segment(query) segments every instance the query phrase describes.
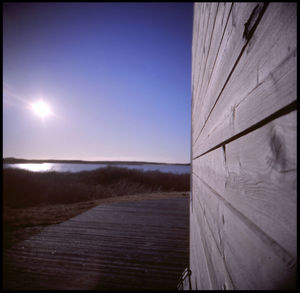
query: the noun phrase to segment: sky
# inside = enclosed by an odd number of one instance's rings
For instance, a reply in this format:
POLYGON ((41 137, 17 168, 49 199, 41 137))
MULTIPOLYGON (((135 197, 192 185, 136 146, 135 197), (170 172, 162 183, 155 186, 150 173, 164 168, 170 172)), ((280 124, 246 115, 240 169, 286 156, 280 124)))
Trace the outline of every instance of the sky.
POLYGON ((190 163, 191 95, 191 59, 193 8, 193 3, 184 2, 148 3, 104 3, 98 2, 82 3, 24 3, 4 3, 3 8, 3 157, 12 157, 30 159, 56 159, 141 161, 175 163, 190 163), (34 112, 32 106, 41 100, 49 106, 51 115, 43 117, 34 112))

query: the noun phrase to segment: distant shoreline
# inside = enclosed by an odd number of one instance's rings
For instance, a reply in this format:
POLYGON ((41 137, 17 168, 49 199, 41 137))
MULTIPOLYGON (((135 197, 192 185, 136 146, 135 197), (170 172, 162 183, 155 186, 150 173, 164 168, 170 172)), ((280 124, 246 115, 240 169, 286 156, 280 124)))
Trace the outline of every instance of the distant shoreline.
POLYGON ((190 166, 190 163, 165 163, 155 162, 135 161, 94 161, 74 160, 52 160, 54 159, 46 160, 26 159, 14 158, 11 157, 7 158, 3 158, 3 164, 7 164, 28 163, 61 163, 82 164, 113 164, 111 165, 118 164, 126 164, 141 165, 145 164, 162 165, 171 165, 186 166, 190 166))

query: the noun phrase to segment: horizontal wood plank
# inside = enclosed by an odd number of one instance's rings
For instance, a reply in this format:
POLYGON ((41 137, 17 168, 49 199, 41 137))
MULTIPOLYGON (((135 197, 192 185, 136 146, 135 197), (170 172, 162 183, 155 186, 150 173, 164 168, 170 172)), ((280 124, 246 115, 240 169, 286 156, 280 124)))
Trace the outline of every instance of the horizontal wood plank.
MULTIPOLYGON (((205 33, 207 34, 206 43, 198 44, 198 46, 201 45, 203 49, 200 53, 202 53, 202 67, 193 67, 191 71, 199 71, 200 73, 198 80, 196 81, 193 80, 193 86, 192 90, 193 96, 193 100, 195 103, 195 107, 192 109, 195 109, 197 104, 201 98, 205 93, 210 79, 222 41, 224 34, 225 29, 227 25, 232 5, 232 3, 225 2, 227 3, 213 3, 210 5, 217 5, 215 8, 214 14, 215 15, 211 16, 210 26, 208 26, 205 33)), ((199 34, 199 30, 196 26, 194 34, 199 34)), ((196 56, 195 56, 193 60, 196 60, 196 56)), ((197 5, 203 5, 202 3, 197 5)), ((204 30, 202 33, 204 34, 204 30)))
POLYGON ((296 231, 297 197, 296 192, 297 188, 296 171, 296 120, 297 112, 293 111, 242 137, 202 156, 193 161, 193 172, 208 184, 237 210, 244 215, 284 249, 292 259, 296 259, 297 251, 296 231))
POLYGON ((194 290, 207 290, 212 289, 210 278, 207 266, 207 261, 205 253, 202 242, 202 238, 206 235, 200 235, 200 231, 198 223, 196 219, 196 214, 191 212, 190 217, 190 268, 192 272, 191 277, 191 288, 194 290))
MULTIPOLYGON (((204 71, 204 66, 207 54, 207 50, 205 53, 205 46, 208 47, 208 43, 211 37, 212 30, 213 26, 212 24, 214 21, 218 5, 217 2, 211 5, 208 3, 195 3, 195 10, 198 15, 199 19, 198 25, 193 27, 194 30, 192 35, 196 35, 195 40, 196 42, 192 44, 192 48, 194 48, 195 53, 192 72, 194 72, 192 87, 196 89, 199 80, 203 77, 204 71)), ((193 99, 193 104, 197 101, 193 99)))
MULTIPOLYGON (((193 24, 192 43, 192 60, 195 60, 196 56, 196 46, 198 41, 199 33, 198 35, 199 23, 200 19, 199 21, 200 14, 199 10, 201 6, 200 6, 195 3, 193 9, 193 24)), ((193 63, 190 65, 192 66, 191 79, 191 86, 193 86, 195 78, 195 64, 193 63)))
MULTIPOLYGON (((217 242, 216 235, 213 231, 207 217, 208 216, 208 212, 204 206, 202 194, 203 191, 199 189, 199 180, 195 179, 196 180, 195 184, 197 189, 195 201, 195 209, 197 210, 196 217, 196 221, 198 225, 195 226, 196 230, 198 226, 201 237, 201 241, 203 245, 211 284, 211 289, 215 290, 232 289, 234 288, 229 274, 224 259, 222 252, 217 242)), ((208 288, 201 288, 204 289, 210 289, 208 288)))
MULTIPOLYGON (((193 93, 196 97, 193 96, 197 101, 192 110, 193 120, 193 144, 196 141, 209 115, 221 92, 243 49, 248 40, 243 36, 245 27, 243 26, 249 19, 256 6, 262 7, 264 4, 250 3, 234 3, 232 7, 231 11, 222 42, 215 63, 206 92, 198 96, 199 92, 193 93)), ((197 63, 197 58, 193 62, 197 63)))
POLYGON ((192 56, 193 60, 197 60, 197 62, 193 62, 192 67, 193 65, 192 74, 192 85, 199 77, 199 70, 195 69, 200 67, 199 66, 201 60, 199 59, 203 56, 199 54, 199 50, 201 49, 201 44, 203 41, 204 35, 203 30, 207 23, 208 13, 204 13, 207 11, 207 6, 203 5, 199 5, 198 3, 195 3, 194 8, 194 13, 197 17, 194 19, 193 32, 193 37, 192 50, 193 54, 192 56))
MULTIPOLYGON (((278 289, 283 285, 282 281, 291 279, 295 277, 295 266, 288 269, 286 265, 276 251, 270 248, 269 244, 257 230, 255 226, 249 224, 249 220, 235 210, 236 209, 203 181, 199 176, 198 180, 194 180, 197 187, 200 201, 203 207, 197 210, 200 215, 205 209, 205 220, 207 229, 203 236, 209 244, 213 246, 218 243, 219 248, 226 270, 222 271, 228 275, 218 276, 219 279, 228 277, 231 284, 225 283, 223 289, 231 289, 230 285, 235 289, 278 289)), ((218 262, 213 262, 215 269, 221 265, 218 262)), ((204 223, 199 225, 199 229, 202 229, 204 223)), ((219 254, 214 251, 211 255, 219 254)), ((218 274, 223 274, 219 269, 218 274)))
POLYGON ((288 105, 297 99, 296 84, 296 68, 297 34, 296 21, 297 17, 296 10, 296 3, 270 3, 245 51, 235 69, 230 79, 207 121, 198 139, 193 147, 193 154, 194 158, 202 154, 223 142, 240 133, 288 105))
MULTIPOLYGON (((195 93, 197 93, 199 88, 200 88, 206 71, 206 66, 211 47, 213 47, 212 40, 215 32, 214 31, 216 20, 218 13, 219 3, 211 3, 210 5, 201 3, 200 6, 207 9, 203 9, 206 17, 207 17, 207 22, 206 26, 202 27, 198 27, 198 32, 194 32, 200 34, 200 40, 202 41, 197 44, 197 55, 195 59, 197 61, 197 65, 195 69, 198 75, 196 80, 194 86, 195 93)), ((197 105, 197 100, 195 100, 195 101, 197 105)))
POLYGON ((198 101, 202 97, 205 95, 208 85, 210 81, 211 77, 216 61, 224 35, 225 28, 226 28, 231 10, 233 3, 218 3, 218 8, 215 17, 212 30, 209 32, 210 38, 210 42, 204 47, 208 48, 204 58, 205 62, 204 62, 204 70, 196 84, 196 86, 193 97, 198 101))
POLYGON ((189 202, 187 198, 176 198, 172 199, 154 200, 136 202, 127 202, 98 206, 63 223, 45 228, 41 233, 33 236, 29 239, 21 242, 5 252, 3 270, 3 288, 13 290, 20 289, 24 290, 45 289, 49 290, 92 289, 112 289, 116 290, 143 289, 176 289, 179 278, 184 269, 188 267, 189 251, 189 202))

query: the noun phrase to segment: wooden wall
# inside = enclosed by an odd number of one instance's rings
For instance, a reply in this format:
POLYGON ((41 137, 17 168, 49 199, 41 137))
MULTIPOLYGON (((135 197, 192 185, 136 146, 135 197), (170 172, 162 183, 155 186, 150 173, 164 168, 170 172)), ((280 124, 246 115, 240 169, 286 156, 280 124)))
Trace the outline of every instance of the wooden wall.
POLYGON ((269 289, 288 288, 295 286, 297 258, 297 183, 296 130, 297 126, 296 81, 297 37, 297 3, 230 3, 195 3, 194 8, 193 42, 192 47, 192 188, 190 210, 190 251, 191 285, 193 289, 269 289))

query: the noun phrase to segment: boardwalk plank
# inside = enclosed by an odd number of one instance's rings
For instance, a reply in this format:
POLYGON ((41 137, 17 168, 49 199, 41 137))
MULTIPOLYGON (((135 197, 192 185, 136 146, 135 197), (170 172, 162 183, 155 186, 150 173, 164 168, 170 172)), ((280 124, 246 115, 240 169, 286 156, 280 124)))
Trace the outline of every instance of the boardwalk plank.
POLYGON ((104 205, 98 206, 63 223, 45 228, 41 233, 19 243, 6 252, 4 256, 4 289, 63 289, 175 289, 179 278, 185 267, 188 267, 189 255, 189 202, 187 198, 170 199, 132 202, 104 205))

